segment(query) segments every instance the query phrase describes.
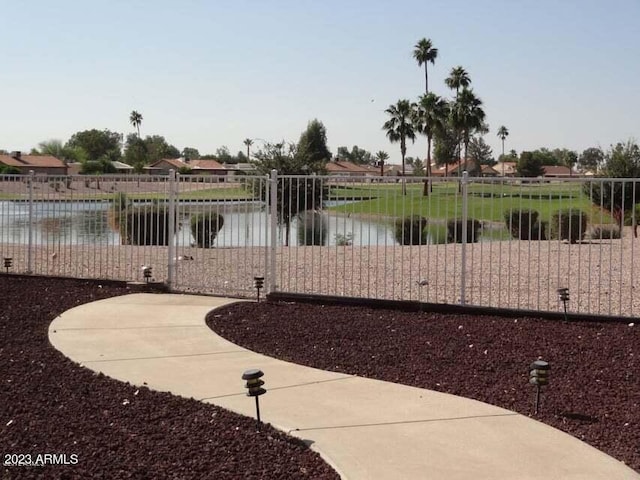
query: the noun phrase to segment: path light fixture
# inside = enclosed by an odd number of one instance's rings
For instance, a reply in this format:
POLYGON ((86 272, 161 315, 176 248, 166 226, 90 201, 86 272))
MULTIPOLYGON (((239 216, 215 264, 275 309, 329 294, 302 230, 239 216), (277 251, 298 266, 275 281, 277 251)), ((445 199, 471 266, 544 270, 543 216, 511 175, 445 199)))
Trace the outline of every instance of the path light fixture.
POLYGON ((151 266, 143 265, 141 268, 142 274, 144 279, 146 283, 149 283, 152 277, 152 268, 151 266))
POLYGON ((12 267, 13 259, 10 257, 4 257, 4 267, 6 271, 6 273, 8 273, 10 268, 12 267))
POLYGON ((567 304, 570 298, 569 289, 570 288, 558 288, 557 291, 559 299, 563 304, 564 306, 564 313, 565 321, 567 321, 567 304))
POLYGON ((529 374, 529 383, 536 386, 536 394, 534 408, 534 414, 538 415, 541 387, 549 384, 549 376, 550 366, 548 362, 541 360, 537 360, 530 365, 529 374))
POLYGON ((257 291, 257 302, 261 301, 260 300, 260 291, 264 286, 264 277, 260 276, 255 276, 254 279, 254 285, 257 291))
POLYGON ((246 380, 245 386, 248 390, 246 395, 255 398, 257 425, 258 431, 261 424, 259 402, 259 397, 265 393, 266 393, 266 389, 262 388, 265 382, 261 378, 264 374, 260 369, 251 369, 244 372, 241 379, 246 380))

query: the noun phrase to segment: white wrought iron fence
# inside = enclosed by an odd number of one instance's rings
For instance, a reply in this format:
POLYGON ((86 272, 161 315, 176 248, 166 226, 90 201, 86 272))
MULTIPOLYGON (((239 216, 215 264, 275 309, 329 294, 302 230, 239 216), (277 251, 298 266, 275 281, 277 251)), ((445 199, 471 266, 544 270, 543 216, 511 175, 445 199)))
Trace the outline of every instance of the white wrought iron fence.
POLYGON ((253 295, 253 277, 265 275, 268 289, 288 292, 475 305, 546 311, 562 309, 557 289, 569 288, 568 311, 596 314, 634 316, 640 311, 636 253, 636 200, 640 200, 640 187, 635 179, 588 179, 434 178, 355 176, 282 176, 273 171, 271 177, 253 176, 224 177, 185 175, 151 176, 120 175, 56 177, 24 176, 0 176, 0 249, 6 271, 86 278, 101 278, 144 281, 142 267, 151 267, 151 279, 165 282, 178 291, 236 295, 253 295))

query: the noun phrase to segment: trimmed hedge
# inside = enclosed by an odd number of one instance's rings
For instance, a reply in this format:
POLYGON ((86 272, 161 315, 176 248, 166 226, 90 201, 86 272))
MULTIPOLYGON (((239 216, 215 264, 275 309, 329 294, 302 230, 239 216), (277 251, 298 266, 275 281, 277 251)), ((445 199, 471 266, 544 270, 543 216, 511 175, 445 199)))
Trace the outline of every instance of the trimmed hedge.
POLYGON ((125 213, 119 216, 119 226, 122 242, 122 244, 150 246, 167 246, 171 237, 175 232, 178 222, 174 222, 174 232, 169 232, 169 213, 167 208, 163 206, 153 205, 149 206, 129 208, 125 213))
POLYGON ((575 243, 580 240, 582 240, 585 235, 588 219, 587 214, 580 210, 570 209, 556 211, 552 216, 550 224, 549 235, 551 239, 567 240, 571 243, 575 243))
POLYGON ((204 212, 192 216, 190 222, 190 227, 191 233, 195 240, 197 247, 206 248, 211 248, 217 235, 224 225, 224 218, 222 215, 215 212, 204 212))
POLYGON ((311 246, 323 246, 327 244, 328 228, 326 220, 320 211, 305 211, 300 214, 297 233, 298 245, 311 246))
MULTIPOLYGON (((447 241, 450 243, 462 243, 463 238, 462 235, 462 231, 463 223, 461 219, 452 219, 447 222, 447 241)), ((466 243, 476 243, 479 239, 479 231, 481 227, 481 222, 475 219, 468 219, 467 222, 466 243)))
POLYGON ((395 228, 394 232, 396 241, 401 245, 423 245, 427 244, 427 234, 426 227, 428 222, 426 218, 418 215, 411 215, 401 219, 397 219, 395 223, 395 228))
POLYGON ((508 210, 504 212, 505 223, 513 238, 521 240, 540 240, 540 226, 538 223, 539 212, 535 210, 523 209, 522 210, 516 209, 514 210, 508 210))

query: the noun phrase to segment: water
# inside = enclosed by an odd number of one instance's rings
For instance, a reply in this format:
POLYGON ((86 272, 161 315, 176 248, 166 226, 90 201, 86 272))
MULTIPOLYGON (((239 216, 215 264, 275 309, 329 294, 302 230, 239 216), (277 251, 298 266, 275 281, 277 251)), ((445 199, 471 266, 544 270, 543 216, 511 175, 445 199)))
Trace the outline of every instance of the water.
MULTIPOLYGON (((85 202, 50 202, 33 202, 33 225, 32 240, 34 244, 112 245, 121 243, 120 233, 109 224, 108 213, 111 203, 107 201, 85 202)), ((178 227, 176 238, 178 246, 189 246, 195 242, 190 230, 190 216, 199 211, 216 211, 224 215, 224 226, 216 237, 215 246, 220 247, 265 246, 269 244, 268 228, 269 220, 266 210, 261 202, 221 202, 217 204, 194 202, 178 204, 178 227)), ((391 225, 323 212, 327 232, 326 245, 335 245, 340 236, 344 238, 351 236, 351 245, 395 245, 391 225)), ((0 201, 0 242, 28 244, 29 230, 29 207, 27 202, 0 201)), ((295 220, 291 223, 290 246, 298 245, 298 234, 299 222, 295 220)), ((278 243, 283 243, 284 228, 279 228, 278 243)))

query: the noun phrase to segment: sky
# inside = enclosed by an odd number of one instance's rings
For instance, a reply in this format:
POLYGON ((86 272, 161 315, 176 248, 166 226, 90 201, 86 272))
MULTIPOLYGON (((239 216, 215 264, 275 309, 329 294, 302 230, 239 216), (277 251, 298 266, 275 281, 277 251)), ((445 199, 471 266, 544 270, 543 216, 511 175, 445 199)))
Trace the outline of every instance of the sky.
MULTIPOLYGON (((416 100, 424 91, 424 71, 412 57, 413 47, 422 38, 430 38, 439 52, 435 65, 429 64, 429 90, 450 99, 454 95, 443 83, 452 68, 461 64, 469 73, 475 94, 482 99, 490 131, 485 137, 497 158, 502 148, 496 133, 501 124, 510 130, 504 149, 522 151, 543 147, 579 150, 598 145, 606 150, 613 143, 640 137, 640 0, 437 1, 433 0, 303 0, 237 1, 93 0, 0 0, 1 37, 0 48, 0 145, 1 149, 28 151, 46 139, 67 140, 75 132, 93 128, 132 133, 129 115, 135 109, 143 115, 141 135, 162 135, 177 148, 192 147, 209 154, 224 145, 233 153, 245 149, 243 139, 254 138, 254 148, 265 142, 296 142, 309 121, 316 118, 326 126, 329 149, 356 145, 374 153, 382 149, 390 154, 392 163, 400 163, 400 145, 389 143, 381 126, 388 117, 384 110, 401 99, 416 100)), ((418 137, 407 154, 425 158, 426 139, 418 137)))

